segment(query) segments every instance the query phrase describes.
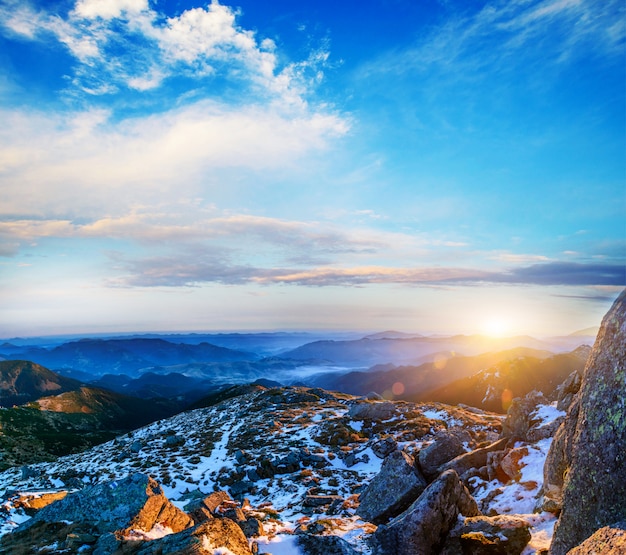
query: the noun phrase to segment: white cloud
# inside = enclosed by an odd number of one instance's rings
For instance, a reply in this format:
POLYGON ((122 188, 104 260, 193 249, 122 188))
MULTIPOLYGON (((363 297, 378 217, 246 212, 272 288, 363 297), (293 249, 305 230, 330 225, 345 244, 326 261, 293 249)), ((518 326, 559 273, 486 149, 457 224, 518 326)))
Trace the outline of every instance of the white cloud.
POLYGON ((33 10, 28 4, 12 1, 0 7, 0 29, 34 40, 48 40, 53 37, 66 46, 76 60, 73 86, 90 96, 114 93, 125 87, 141 91, 158 88, 169 76, 184 75, 201 79, 211 75, 218 75, 237 83, 241 97, 245 96, 245 84, 258 99, 259 94, 293 104, 303 103, 310 87, 318 81, 323 66, 327 63, 328 53, 324 50, 313 51, 308 59, 280 66, 276 52, 276 46, 270 38, 257 39, 254 32, 241 28, 236 22, 238 12, 213 0, 206 8, 198 7, 188 9, 175 17, 166 18, 144 0, 80 0, 64 19, 56 14, 33 10), (307 77, 311 72, 316 76, 312 79, 307 77))
POLYGON ((108 19, 119 18, 123 14, 132 15, 148 10, 148 4, 147 0, 77 0, 74 12, 76 16, 90 19, 99 18, 108 19))

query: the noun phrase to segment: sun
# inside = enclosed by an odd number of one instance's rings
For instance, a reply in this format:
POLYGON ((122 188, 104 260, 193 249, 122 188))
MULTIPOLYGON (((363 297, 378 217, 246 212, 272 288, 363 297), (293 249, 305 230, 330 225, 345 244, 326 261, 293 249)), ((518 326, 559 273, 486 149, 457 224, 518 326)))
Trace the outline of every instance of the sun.
POLYGON ((507 335, 511 330, 511 326, 510 321, 505 318, 501 317, 494 316, 489 318, 485 320, 482 326, 482 332, 486 335, 493 337, 503 337, 507 335))

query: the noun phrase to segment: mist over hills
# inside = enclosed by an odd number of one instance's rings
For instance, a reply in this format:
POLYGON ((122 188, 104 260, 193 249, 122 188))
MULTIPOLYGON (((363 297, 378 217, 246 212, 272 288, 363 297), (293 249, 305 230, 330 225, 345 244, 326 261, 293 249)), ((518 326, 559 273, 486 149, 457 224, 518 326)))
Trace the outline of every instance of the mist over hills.
POLYGON ((591 350, 590 346, 582 346, 569 353, 563 353, 541 359, 530 356, 505 359, 468 377, 462 378, 434 389, 407 396, 406 398, 413 401, 429 400, 451 404, 463 404, 495 412, 506 412, 513 398, 523 397, 534 390, 543 392, 549 399, 553 396, 558 386, 573 372, 582 372, 591 350))
POLYGON ((324 340, 306 344, 281 355, 293 359, 299 359, 325 361, 352 367, 390 363, 406 365, 424 362, 424 358, 442 352, 452 352, 467 356, 472 356, 490 352, 502 351, 522 347, 553 352, 569 351, 580 345, 588 336, 576 336, 558 337, 542 340, 527 336, 506 337, 498 338, 481 335, 433 336, 409 337, 395 337, 392 331, 392 337, 369 336, 361 339, 344 341, 324 340))
POLYGON ((514 349, 472 356, 464 356, 451 352, 436 354, 434 361, 415 365, 377 365, 365 371, 352 371, 345 373, 320 374, 311 378, 307 383, 327 389, 341 391, 355 395, 364 395, 372 391, 382 395, 405 399, 409 399, 434 388, 477 373, 500 362, 532 357, 535 361, 552 356, 551 352, 520 347, 514 349))

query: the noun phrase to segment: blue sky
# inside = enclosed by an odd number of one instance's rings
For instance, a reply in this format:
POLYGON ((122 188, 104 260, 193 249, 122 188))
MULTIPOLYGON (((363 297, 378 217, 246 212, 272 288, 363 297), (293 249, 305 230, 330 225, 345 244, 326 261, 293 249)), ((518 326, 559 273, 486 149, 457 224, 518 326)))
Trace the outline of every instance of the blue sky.
POLYGON ((339 329, 556 334, 596 325, 626 282, 626 149, 625 126, 626 9, 622 0, 512 0, 491 2, 382 0, 334 2, 251 1, 211 3, 167 0, 0 0, 0 336, 150 330, 339 329))

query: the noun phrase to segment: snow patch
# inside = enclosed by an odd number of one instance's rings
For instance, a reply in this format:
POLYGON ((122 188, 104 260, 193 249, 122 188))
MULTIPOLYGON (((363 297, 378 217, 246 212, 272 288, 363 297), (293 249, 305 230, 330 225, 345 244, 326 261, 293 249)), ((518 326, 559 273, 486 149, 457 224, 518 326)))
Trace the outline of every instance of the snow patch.
POLYGON ((280 534, 275 536, 272 538, 262 537, 257 539, 257 543, 259 546, 259 555, 266 553, 270 553, 273 555, 297 555, 302 553, 296 542, 297 536, 280 534), (263 546, 267 546, 267 552, 263 546))
POLYGON ((546 426, 558 418, 566 415, 566 411, 561 411, 556 408, 557 402, 552 402, 554 403, 543 405, 538 405, 535 411, 532 412, 530 416, 532 421, 538 421, 538 427, 546 426))

